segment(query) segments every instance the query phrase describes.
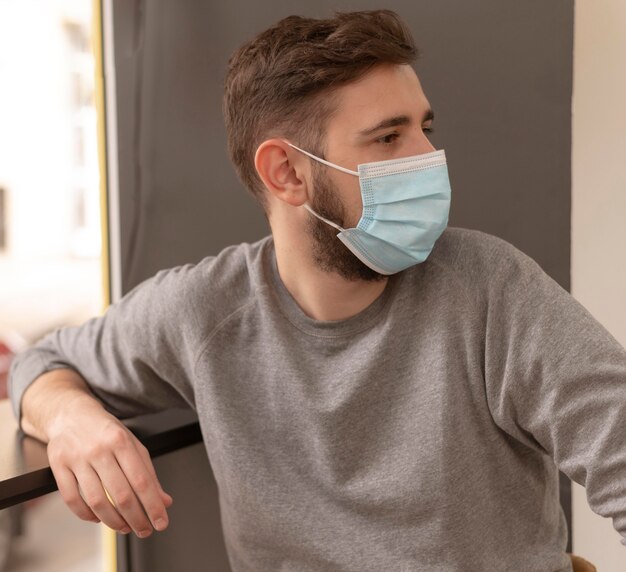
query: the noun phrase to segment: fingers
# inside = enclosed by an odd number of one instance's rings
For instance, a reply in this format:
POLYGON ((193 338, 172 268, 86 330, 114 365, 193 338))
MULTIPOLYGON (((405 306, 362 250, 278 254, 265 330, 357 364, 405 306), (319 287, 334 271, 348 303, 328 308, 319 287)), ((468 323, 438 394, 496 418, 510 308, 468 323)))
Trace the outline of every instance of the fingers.
POLYGON ((139 443, 130 442, 128 447, 118 448, 115 452, 117 460, 121 469, 126 476, 130 485, 137 496, 152 525, 156 530, 161 531, 167 527, 169 522, 163 495, 165 494, 161 487, 152 464, 149 458, 146 465, 145 454, 141 451, 144 447, 139 443))
MULTIPOLYGON (((153 525, 147 516, 139 499, 140 492, 145 493, 149 479, 144 468, 142 476, 131 476, 120 465, 112 453, 91 461, 93 468, 97 473, 105 489, 111 497, 117 511, 133 530, 138 537, 143 538, 150 536, 153 525)), ((156 491, 152 494, 157 495, 156 491)))
POLYGON ((96 522, 101 521, 114 530, 124 533, 134 530, 138 537, 144 538, 152 534, 153 528, 159 531, 164 530, 169 524, 167 509, 173 502, 172 498, 162 489, 148 451, 131 432, 116 419, 107 414, 103 419, 88 419, 87 427, 70 419, 65 429, 49 441, 47 450, 50 464, 65 503, 81 519, 96 522))
POLYGON ((137 450, 142 458, 143 462, 147 469, 150 473, 157 485, 166 508, 168 508, 173 504, 173 500, 171 496, 163 490, 160 483, 157 475, 152 461, 149 453, 146 447, 137 440, 135 444, 137 450))
POLYGON ((105 493, 100 477, 92 467, 86 464, 75 467, 75 474, 80 487, 81 494, 84 501, 95 515, 105 524, 111 528, 122 533, 127 533, 131 530, 129 525, 111 503, 105 493))
POLYGON ((64 501, 73 513, 83 520, 94 522, 100 522, 100 520, 93 512, 85 502, 81 496, 77 482, 72 472, 68 469, 62 466, 56 467, 51 466, 59 491, 64 501))

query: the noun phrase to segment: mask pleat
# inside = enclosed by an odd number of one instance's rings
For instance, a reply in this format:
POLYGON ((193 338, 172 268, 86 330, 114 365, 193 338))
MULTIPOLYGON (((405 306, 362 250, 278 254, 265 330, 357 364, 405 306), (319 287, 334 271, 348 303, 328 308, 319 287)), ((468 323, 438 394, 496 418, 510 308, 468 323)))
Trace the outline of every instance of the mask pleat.
POLYGON ((375 179, 361 181, 364 204, 389 204, 406 200, 414 200, 436 195, 446 196, 448 188, 447 174, 445 166, 418 172, 389 175, 375 179))

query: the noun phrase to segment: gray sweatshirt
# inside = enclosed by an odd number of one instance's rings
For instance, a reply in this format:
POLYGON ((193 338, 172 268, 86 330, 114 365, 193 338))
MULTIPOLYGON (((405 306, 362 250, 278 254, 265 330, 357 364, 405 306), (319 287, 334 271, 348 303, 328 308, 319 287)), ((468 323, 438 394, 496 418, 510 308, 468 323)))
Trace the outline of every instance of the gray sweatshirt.
POLYGON ((19 420, 22 392, 36 377, 48 370, 67 366, 79 371, 109 411, 121 418, 186 405, 196 410, 219 490, 223 528, 232 569, 236 572, 498 571, 551 572, 572 570, 566 553, 566 523, 558 498, 558 468, 583 487, 594 512, 613 519, 614 528, 626 539, 626 350, 575 300, 526 255, 502 239, 474 230, 448 227, 425 262, 391 277, 382 295, 358 315, 339 321, 316 321, 303 312, 279 279, 271 235, 253 244, 234 245, 197 263, 164 270, 142 282, 104 313, 80 326, 58 329, 15 358, 10 375, 11 400, 19 420))

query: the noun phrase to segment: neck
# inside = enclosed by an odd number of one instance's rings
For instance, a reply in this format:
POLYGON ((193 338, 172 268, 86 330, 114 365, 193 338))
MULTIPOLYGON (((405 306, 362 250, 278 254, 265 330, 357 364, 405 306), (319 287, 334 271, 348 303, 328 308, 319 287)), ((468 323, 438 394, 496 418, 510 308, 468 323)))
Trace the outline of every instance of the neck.
POLYGON ((274 235, 274 241, 278 271, 282 281, 289 292, 307 316, 320 321, 332 321, 346 319, 358 314, 374 302, 384 291, 389 278, 373 282, 360 280, 354 281, 347 280, 336 273, 324 272, 316 266, 310 253, 304 245, 290 245, 274 235))

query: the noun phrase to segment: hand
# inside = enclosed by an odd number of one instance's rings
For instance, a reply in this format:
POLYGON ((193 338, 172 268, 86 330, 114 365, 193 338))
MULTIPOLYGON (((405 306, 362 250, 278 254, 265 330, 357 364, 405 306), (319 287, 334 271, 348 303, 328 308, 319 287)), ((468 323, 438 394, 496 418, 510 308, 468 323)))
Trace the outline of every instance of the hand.
POLYGON ((64 501, 79 518, 94 522, 102 522, 116 531, 126 534, 133 530, 139 538, 149 537, 154 529, 161 531, 167 527, 169 522, 166 509, 173 503, 172 498, 161 487, 147 449, 139 441, 120 421, 110 414, 98 403, 89 398, 78 405, 74 402, 70 413, 64 412, 59 414, 50 428, 47 451, 51 468, 64 501))

